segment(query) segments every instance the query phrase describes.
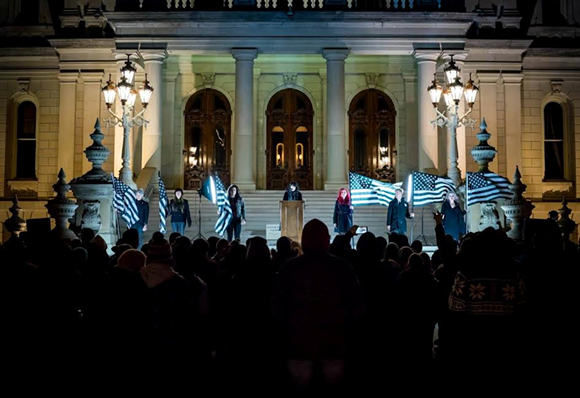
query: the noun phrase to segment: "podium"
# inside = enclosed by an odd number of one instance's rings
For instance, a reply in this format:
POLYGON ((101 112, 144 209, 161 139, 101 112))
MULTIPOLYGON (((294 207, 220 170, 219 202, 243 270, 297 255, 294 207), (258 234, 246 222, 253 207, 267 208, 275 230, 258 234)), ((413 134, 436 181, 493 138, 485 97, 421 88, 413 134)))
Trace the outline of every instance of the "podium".
POLYGON ((304 201, 280 201, 280 217, 281 235, 289 238, 300 243, 303 226, 304 210, 304 201))

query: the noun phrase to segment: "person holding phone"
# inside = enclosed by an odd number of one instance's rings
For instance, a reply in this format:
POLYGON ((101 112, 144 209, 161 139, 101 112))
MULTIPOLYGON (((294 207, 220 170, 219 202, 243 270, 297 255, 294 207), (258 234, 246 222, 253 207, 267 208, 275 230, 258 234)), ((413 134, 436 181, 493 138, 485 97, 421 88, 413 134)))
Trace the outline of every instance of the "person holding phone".
POLYGON ((410 213, 408 203, 403 197, 403 189, 399 188, 395 190, 395 197, 389 204, 387 218, 387 232, 392 233, 397 233, 402 235, 406 235, 407 227, 406 219, 411 219, 414 217, 414 213, 410 213))

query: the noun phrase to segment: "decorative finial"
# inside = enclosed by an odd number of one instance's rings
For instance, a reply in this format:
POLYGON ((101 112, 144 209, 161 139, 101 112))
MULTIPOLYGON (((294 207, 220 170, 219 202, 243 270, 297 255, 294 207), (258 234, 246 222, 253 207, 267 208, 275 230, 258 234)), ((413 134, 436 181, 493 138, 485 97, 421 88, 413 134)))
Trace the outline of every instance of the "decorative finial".
POLYGON ((484 117, 483 116, 480 124, 480 130, 485 131, 487 130, 487 124, 484 117))

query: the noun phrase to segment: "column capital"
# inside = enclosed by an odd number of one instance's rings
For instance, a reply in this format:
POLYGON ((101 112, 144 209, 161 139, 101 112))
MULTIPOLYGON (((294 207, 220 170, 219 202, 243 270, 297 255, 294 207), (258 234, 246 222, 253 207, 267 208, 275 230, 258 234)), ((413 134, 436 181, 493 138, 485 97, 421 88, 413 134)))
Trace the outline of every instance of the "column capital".
POLYGON ((436 50, 422 50, 418 49, 413 52, 413 55, 419 64, 422 63, 435 63, 441 54, 439 50, 435 51, 436 50))
POLYGON ((349 54, 350 54, 350 50, 347 48, 325 48, 322 53, 323 57, 326 61, 345 61, 349 54))
POLYGON ((450 50, 446 50, 441 56, 441 58, 445 60, 446 62, 450 60, 451 56, 453 56, 455 62, 461 63, 464 62, 469 55, 469 51, 463 50, 452 51, 450 50))
POLYGON ((171 70, 166 70, 163 75, 163 81, 166 82, 175 82, 180 73, 179 71, 171 70))
POLYGON ((496 84, 499 79, 500 75, 500 73, 496 72, 478 72, 477 75, 480 84, 496 84))
POLYGON ((255 48, 233 48, 231 51, 233 58, 237 61, 253 61, 257 58, 258 54, 258 50, 255 48))
POLYGON ((154 63, 163 64, 164 60, 168 57, 168 52, 164 49, 153 49, 149 50, 141 50, 139 51, 144 60, 145 64, 152 63, 154 63))
POLYGON ((70 84, 77 83, 79 79, 79 72, 77 71, 61 71, 58 76, 58 78, 60 82, 60 84, 70 84))
POLYGON ((89 72, 85 72, 81 71, 81 76, 84 82, 87 83, 101 83, 104 77, 104 72, 102 71, 97 72, 93 71, 89 72))
POLYGON ((117 63, 124 62, 127 60, 127 56, 130 56, 129 57, 132 62, 136 62, 140 59, 139 58, 135 52, 137 50, 128 50, 130 49, 125 50, 115 49, 116 50, 112 50, 114 57, 117 62, 117 63))
POLYGON ((504 85, 521 85, 521 84, 523 80, 523 74, 519 73, 510 74, 512 73, 504 74, 502 72, 502 76, 504 83, 504 85))

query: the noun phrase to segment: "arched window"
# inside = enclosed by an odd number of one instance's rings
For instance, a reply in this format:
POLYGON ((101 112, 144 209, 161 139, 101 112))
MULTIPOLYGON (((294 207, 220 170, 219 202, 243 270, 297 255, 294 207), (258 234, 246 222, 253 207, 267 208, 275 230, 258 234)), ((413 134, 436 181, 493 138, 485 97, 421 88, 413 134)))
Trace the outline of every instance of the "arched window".
POLYGON ((564 156, 565 146, 564 131, 565 127, 564 118, 564 114, 562 106, 556 102, 549 102, 544 108, 544 180, 560 180, 565 178, 565 168, 566 160, 564 156))
POLYGON ((16 178, 21 179, 32 179, 36 178, 36 105, 29 101, 25 101, 18 106, 17 117, 16 142, 16 178))

